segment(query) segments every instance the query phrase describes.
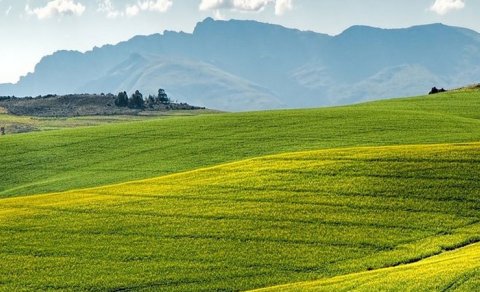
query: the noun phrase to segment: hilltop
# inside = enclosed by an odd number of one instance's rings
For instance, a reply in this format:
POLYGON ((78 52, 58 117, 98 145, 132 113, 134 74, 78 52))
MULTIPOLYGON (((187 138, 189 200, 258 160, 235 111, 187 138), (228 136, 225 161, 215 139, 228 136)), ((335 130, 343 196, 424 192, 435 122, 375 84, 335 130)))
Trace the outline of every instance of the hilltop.
POLYGON ((24 135, 3 136, 0 151, 0 172, 9 174, 0 181, 0 196, 22 195, 89 187, 168 174, 262 155, 294 151, 341 147, 480 141, 480 91, 476 89, 465 89, 427 96, 381 101, 349 106, 317 109, 272 111, 176 117, 168 119, 152 119, 130 123, 112 124, 95 127, 31 133, 24 135))
POLYGON ((319 106, 346 104, 388 97, 420 95, 426 93, 432 87, 456 88, 464 84, 477 83, 480 79, 480 34, 471 30, 439 24, 431 24, 399 29, 383 29, 365 26, 354 26, 335 36, 293 29, 259 22, 234 20, 222 21, 208 18, 198 24, 192 33, 166 31, 161 34, 134 37, 128 41, 93 49, 84 53, 73 51, 59 51, 42 59, 36 66, 34 72, 22 77, 18 83, 0 85, 0 95, 15 95, 19 96, 54 93, 61 94, 72 92, 117 92, 125 90, 130 94, 138 89, 146 94, 156 93, 158 83, 168 87, 174 96, 188 103, 217 109, 230 111, 319 106))
POLYGON ((19 98, 17 97, 0 97, 0 107, 4 108, 9 114, 23 116, 46 117, 62 117, 85 116, 91 116, 100 115, 104 116, 117 115, 137 115, 143 112, 154 111, 185 110, 193 110, 206 109, 203 107, 198 107, 183 103, 169 102, 160 106, 139 108, 120 107, 116 105, 117 96, 112 94, 70 94, 68 95, 53 95, 39 96, 34 98, 30 97, 19 98))

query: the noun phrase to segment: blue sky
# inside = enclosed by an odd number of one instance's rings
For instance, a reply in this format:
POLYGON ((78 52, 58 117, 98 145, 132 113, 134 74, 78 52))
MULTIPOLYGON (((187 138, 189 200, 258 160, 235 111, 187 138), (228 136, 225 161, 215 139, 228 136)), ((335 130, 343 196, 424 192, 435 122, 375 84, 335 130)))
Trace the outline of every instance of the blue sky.
POLYGON ((2 41, 0 48, 0 82, 16 82, 20 76, 32 71, 41 57, 61 49, 73 49, 83 51, 105 44, 118 42, 139 34, 151 34, 169 30, 191 32, 197 22, 209 16, 219 19, 252 19, 260 21, 279 24, 289 27, 332 34, 337 34, 352 25, 359 24, 387 28, 408 27, 414 25, 439 22, 447 24, 466 27, 480 31, 480 0, 474 0, 0 0, 0 37, 2 41))

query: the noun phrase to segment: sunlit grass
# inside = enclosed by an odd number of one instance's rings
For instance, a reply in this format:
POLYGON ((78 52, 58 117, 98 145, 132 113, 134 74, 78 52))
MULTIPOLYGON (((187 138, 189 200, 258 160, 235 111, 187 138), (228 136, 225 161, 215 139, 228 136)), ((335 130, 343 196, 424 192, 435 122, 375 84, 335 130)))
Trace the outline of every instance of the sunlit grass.
MULTIPOLYGON (((269 156, 145 180, 103 187, 52 194, 1 199, 0 204, 0 289, 9 290, 29 289, 34 290, 63 289, 80 290, 153 289, 178 290, 243 290, 338 276, 408 263, 479 241, 480 227, 478 212, 480 205, 480 143, 459 144, 353 148, 302 152, 269 156)), ((472 270, 474 265, 458 265, 451 277, 472 270)))
POLYGON ((257 290, 259 291, 349 291, 445 291, 449 290, 454 291, 478 291, 480 282, 480 244, 477 243, 457 250, 446 252, 440 255, 425 259, 415 263, 372 271, 356 273, 343 276, 339 276, 322 280, 279 286, 257 290))
MULTIPOLYGON (((423 97, 384 101, 343 107, 303 110, 275 111, 188 117, 177 117, 137 122, 106 125, 90 128, 82 128, 5 136, 0 138, 0 173, 5 174, 0 181, 0 197, 41 193, 96 186, 152 177, 265 155, 285 152, 340 147, 480 141, 480 91, 461 91, 423 97)), ((89 119, 73 119, 65 123, 90 123, 89 119)), ((62 122, 53 119, 53 124, 62 122)))

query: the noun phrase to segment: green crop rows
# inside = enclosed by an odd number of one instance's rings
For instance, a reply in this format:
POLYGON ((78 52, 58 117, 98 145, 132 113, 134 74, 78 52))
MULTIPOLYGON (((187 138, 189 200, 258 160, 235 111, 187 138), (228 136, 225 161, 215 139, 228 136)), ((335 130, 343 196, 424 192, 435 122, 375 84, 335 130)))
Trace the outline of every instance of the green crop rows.
POLYGON ((83 128, 5 136, 0 141, 0 173, 6 174, 0 182, 0 196, 6 196, 41 193, 102 185, 152 177, 270 154, 314 149, 360 146, 480 141, 480 92, 461 91, 435 96, 377 102, 353 106, 320 109, 258 112, 175 118, 83 128))
POLYGON ((0 137, 0 191, 0 290, 103 290, 234 291, 269 287, 273 290, 420 290, 475 289, 479 283, 480 201, 480 95, 478 91, 459 91, 435 96, 393 100, 336 108, 228 114, 149 120, 6 136, 0 137))

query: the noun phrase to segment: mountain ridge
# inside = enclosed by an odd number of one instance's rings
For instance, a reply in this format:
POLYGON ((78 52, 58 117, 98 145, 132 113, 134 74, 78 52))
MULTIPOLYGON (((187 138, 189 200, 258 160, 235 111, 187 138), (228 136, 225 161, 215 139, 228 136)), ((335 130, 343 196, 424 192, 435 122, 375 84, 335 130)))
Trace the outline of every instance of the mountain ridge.
POLYGON ((33 96, 40 94, 61 94, 91 92, 113 92, 124 90, 130 93, 137 89, 146 92, 160 87, 165 88, 178 99, 208 107, 234 111, 335 105, 405 95, 421 95, 433 86, 454 87, 477 82, 480 78, 480 34, 472 30, 440 24, 417 25, 408 28, 386 29, 360 25, 353 26, 334 36, 248 20, 221 21, 208 18, 197 24, 192 33, 167 31, 146 36, 136 36, 115 45, 104 45, 83 53, 63 50, 44 57, 36 66, 34 72, 22 77, 16 84, 0 84, 0 95, 33 96), (124 69, 125 63, 133 66, 129 71, 124 69), (137 56, 137 62, 132 61, 132 56, 137 56))

